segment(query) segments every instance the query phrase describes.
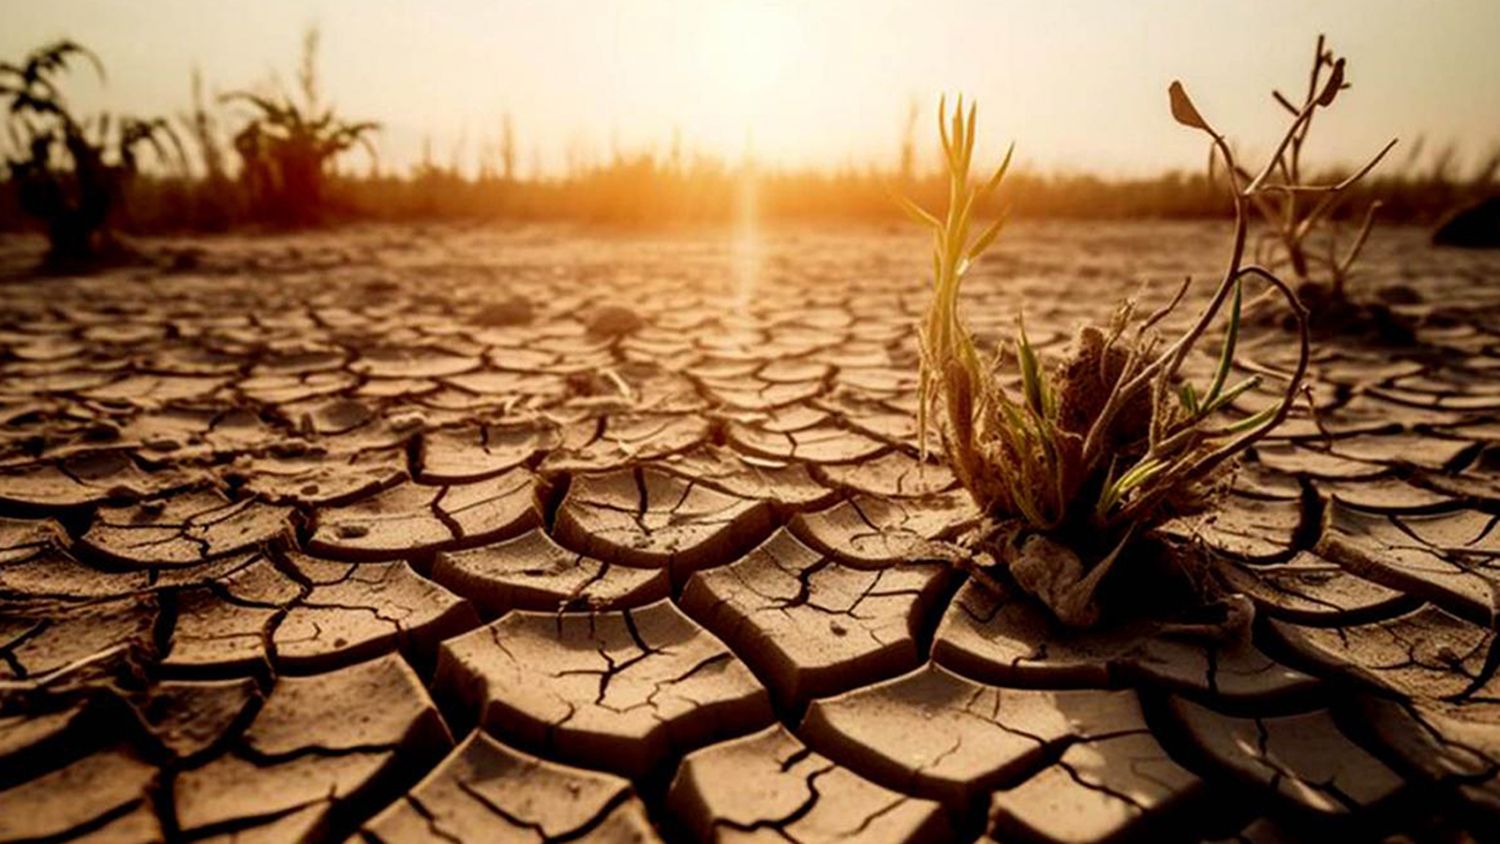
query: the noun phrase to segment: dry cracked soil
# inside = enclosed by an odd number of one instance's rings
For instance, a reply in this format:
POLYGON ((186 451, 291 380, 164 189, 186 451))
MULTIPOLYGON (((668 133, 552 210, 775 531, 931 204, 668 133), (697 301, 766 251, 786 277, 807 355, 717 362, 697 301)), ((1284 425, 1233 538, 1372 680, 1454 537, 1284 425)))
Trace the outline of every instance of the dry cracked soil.
MULTIPOLYGON (((932 553, 977 516, 942 464, 923 462, 915 428, 914 318, 925 304, 923 240, 879 229, 613 236, 568 229, 370 228, 295 235, 163 241, 172 269, 126 269, 86 278, 14 278, 38 245, 0 240, 0 263, 12 270, 0 307, 0 837, 6 841, 1021 841, 1496 840, 1500 817, 1500 257, 1427 248, 1420 231, 1382 231, 1355 287, 1416 326, 1416 342, 1394 348, 1355 338, 1319 338, 1311 400, 1246 459, 1222 509, 1169 529, 1204 546, 1219 579, 1256 606, 1250 636, 1214 643, 1163 621, 1137 620, 1089 633, 1063 633, 1026 599, 987 590, 932 553)), ((1143 278, 1149 305, 1185 274, 1213 278, 1224 244, 1212 225, 1023 225, 967 284, 968 314, 985 343, 999 342, 1024 304, 1032 338, 1054 355, 1080 320, 1101 318, 1143 278)), ((1246 338, 1244 369, 1275 371, 1293 354, 1290 334, 1266 327, 1246 338)))

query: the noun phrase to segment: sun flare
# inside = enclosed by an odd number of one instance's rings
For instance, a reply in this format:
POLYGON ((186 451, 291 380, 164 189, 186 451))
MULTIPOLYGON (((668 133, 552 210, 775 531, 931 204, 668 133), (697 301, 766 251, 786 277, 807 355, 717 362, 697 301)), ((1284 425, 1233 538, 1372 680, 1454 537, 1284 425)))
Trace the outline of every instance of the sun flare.
POLYGON ((769 122, 774 117, 779 97, 791 81, 791 69, 801 50, 802 42, 797 19, 789 7, 775 3, 713 4, 700 43, 703 54, 701 88, 710 94, 711 101, 704 106, 713 119, 712 133, 735 145, 741 156, 754 154, 755 126, 769 122))

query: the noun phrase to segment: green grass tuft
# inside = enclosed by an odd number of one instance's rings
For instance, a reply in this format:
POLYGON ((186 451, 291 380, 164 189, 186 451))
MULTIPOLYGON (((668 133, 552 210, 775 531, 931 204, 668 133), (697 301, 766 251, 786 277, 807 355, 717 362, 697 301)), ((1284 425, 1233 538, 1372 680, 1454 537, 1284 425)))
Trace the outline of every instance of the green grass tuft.
MULTIPOLYGON (((1289 287, 1266 268, 1243 265, 1247 232, 1245 208, 1264 189, 1235 182, 1236 220, 1230 262, 1209 301, 1181 334, 1168 341, 1161 325, 1182 303, 1189 287, 1186 281, 1167 306, 1139 320, 1132 301, 1121 305, 1108 325, 1080 328, 1063 360, 1049 373, 1019 321, 1012 352, 1021 385, 1015 396, 1003 387, 1004 354, 983 355, 964 326, 959 307, 962 280, 1005 226, 1003 215, 975 235, 975 209, 983 207, 1005 176, 1014 148, 989 178, 977 184, 970 176, 976 139, 974 105, 965 112, 961 100, 952 114, 940 103, 939 126, 949 179, 949 202, 941 215, 904 201, 910 215, 934 234, 932 300, 920 327, 921 358, 919 422, 924 452, 930 434, 936 431, 957 477, 1005 540, 997 545, 1016 582, 1042 599, 1065 624, 1087 625, 1099 620, 1094 591, 1127 544, 1172 518, 1204 511, 1218 493, 1223 470, 1286 417, 1300 390, 1309 357, 1305 313, 1289 287), (1283 297, 1300 329, 1298 365, 1279 379, 1279 398, 1255 413, 1235 416, 1231 405, 1262 382, 1258 375, 1233 383, 1245 281, 1259 279, 1283 297), (1191 354, 1207 343, 1210 327, 1224 322, 1214 375, 1204 384, 1193 383, 1181 370, 1191 354)), ((1179 122, 1209 133, 1229 161, 1228 148, 1175 82, 1171 89, 1172 112, 1179 122)))

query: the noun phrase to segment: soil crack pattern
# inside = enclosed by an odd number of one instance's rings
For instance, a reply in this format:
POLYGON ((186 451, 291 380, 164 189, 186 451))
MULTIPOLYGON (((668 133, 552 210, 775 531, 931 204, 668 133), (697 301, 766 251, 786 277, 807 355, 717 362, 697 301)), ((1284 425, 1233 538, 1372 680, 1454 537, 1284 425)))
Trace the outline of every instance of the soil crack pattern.
MULTIPOLYGON (((923 241, 876 230, 765 232, 748 299, 742 259, 712 232, 603 236, 583 230, 371 227, 194 240, 197 264, 168 271, 139 267, 6 286, 0 336, 0 841, 769 841, 798 842, 1491 840, 1500 824, 1500 428, 1500 296, 1494 255, 1428 249, 1414 230, 1376 230, 1358 280, 1413 329, 1411 344, 1320 337, 1308 398, 1235 469, 1222 507, 1162 530, 1204 551, 1211 577, 1254 607, 1245 635, 1216 639, 1178 620, 1121 620, 1087 632, 1063 630, 1033 601, 952 566, 953 546, 981 516, 916 423, 923 241)), ((1076 324, 1104 319, 1121 277, 1213 275, 1221 261, 1214 232, 1199 223, 1020 224, 1003 253, 965 279, 965 312, 986 349, 1008 333, 1023 303, 1031 344, 1052 361, 1076 324)), ((1244 366, 1262 376, 1290 370, 1295 353, 1278 327, 1247 321, 1240 338, 1244 366)), ((1234 413, 1251 413, 1274 391, 1263 385, 1235 397, 1234 413)), ((1140 294, 1146 312, 1166 302, 1166 284, 1140 294)), ((1212 373, 1215 360, 1195 353, 1183 371, 1212 373)))

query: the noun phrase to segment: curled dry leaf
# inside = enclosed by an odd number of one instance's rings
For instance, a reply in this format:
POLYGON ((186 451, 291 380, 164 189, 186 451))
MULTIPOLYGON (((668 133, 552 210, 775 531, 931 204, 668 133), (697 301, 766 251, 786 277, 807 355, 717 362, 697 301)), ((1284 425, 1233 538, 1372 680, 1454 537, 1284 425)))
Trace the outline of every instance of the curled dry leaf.
POLYGON ((1169 87, 1169 93, 1172 115, 1177 122, 1188 127, 1207 131, 1211 131, 1207 123, 1202 117, 1186 92, 1181 82, 1174 80, 1169 87))

